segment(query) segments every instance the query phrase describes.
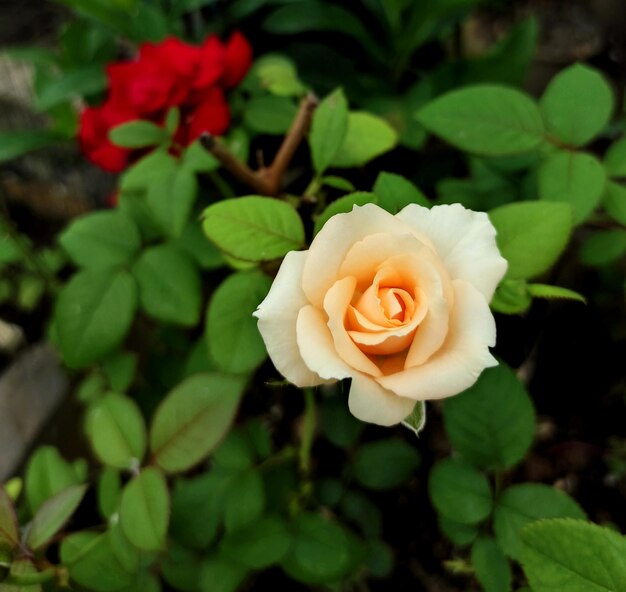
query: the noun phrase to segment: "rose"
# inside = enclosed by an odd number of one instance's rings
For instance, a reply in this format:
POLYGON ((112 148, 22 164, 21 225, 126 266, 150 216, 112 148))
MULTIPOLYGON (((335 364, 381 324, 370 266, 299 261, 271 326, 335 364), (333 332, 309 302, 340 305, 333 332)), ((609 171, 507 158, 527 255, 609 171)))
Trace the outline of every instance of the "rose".
POLYGON ((136 60, 111 63, 107 66, 108 94, 106 102, 101 107, 87 107, 82 111, 78 137, 82 151, 92 162, 111 172, 120 172, 138 154, 114 145, 109 141, 109 131, 119 124, 138 119, 146 119, 163 126, 166 113, 171 107, 178 107, 181 113, 179 129, 175 132, 173 154, 180 154, 180 146, 187 146, 205 132, 220 136, 229 128, 230 112, 224 92, 240 83, 252 64, 252 49, 242 33, 234 32, 224 44, 212 34, 199 47, 170 36, 160 43, 145 43, 140 46, 136 60))
POLYGON ((448 397, 471 387, 483 369, 497 364, 488 348, 495 344, 496 329, 489 302, 508 265, 495 246, 495 230, 486 215, 455 204, 427 208, 410 204, 394 217, 374 204, 354 208, 352 212, 333 216, 314 239, 308 251, 287 253, 269 293, 256 312, 258 327, 274 365, 289 381, 302 388, 351 377, 349 411, 363 421, 389 426, 404 421, 418 401, 448 397))

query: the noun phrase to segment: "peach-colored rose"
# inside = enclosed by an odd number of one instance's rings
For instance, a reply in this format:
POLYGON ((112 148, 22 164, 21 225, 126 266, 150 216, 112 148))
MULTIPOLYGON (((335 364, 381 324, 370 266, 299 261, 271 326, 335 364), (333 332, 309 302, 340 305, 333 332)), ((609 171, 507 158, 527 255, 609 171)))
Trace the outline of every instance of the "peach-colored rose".
POLYGON ((408 417, 417 401, 445 398, 472 386, 484 368, 497 365, 488 348, 495 344, 496 326, 488 304, 508 265, 496 247, 494 227, 485 213, 474 212, 456 204, 427 208, 410 204, 395 216, 372 204, 332 217, 314 239, 308 251, 288 252, 267 297, 255 311, 259 329, 275 367, 291 382, 300 387, 312 386, 350 377, 349 411, 360 420, 382 425, 394 425, 408 417))

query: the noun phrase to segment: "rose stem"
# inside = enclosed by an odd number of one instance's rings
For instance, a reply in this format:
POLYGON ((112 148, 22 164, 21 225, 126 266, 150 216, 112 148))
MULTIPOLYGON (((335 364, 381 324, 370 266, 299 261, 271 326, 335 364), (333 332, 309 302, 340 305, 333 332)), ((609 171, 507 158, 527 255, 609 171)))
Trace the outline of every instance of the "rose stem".
POLYGON ((200 142, 202 146, 220 162, 222 166, 243 182, 247 184, 259 193, 266 194, 266 185, 258 176, 256 172, 249 168, 248 165, 237 158, 230 152, 222 142, 218 141, 216 137, 208 133, 203 133, 200 137, 200 142))
POLYGON ((265 177, 272 195, 277 194, 280 188, 280 184, 283 176, 296 150, 308 132, 314 111, 318 104, 318 100, 313 93, 309 93, 301 102, 298 112, 273 161, 270 167, 266 169, 261 169, 258 173, 265 177))
POLYGON ((201 134, 200 144, 221 163, 229 172, 262 195, 275 196, 279 193, 282 179, 295 152, 308 131, 311 123, 313 113, 318 103, 317 98, 310 92, 301 102, 298 112, 275 157, 270 167, 261 167, 255 171, 232 154, 224 144, 208 133, 201 134))

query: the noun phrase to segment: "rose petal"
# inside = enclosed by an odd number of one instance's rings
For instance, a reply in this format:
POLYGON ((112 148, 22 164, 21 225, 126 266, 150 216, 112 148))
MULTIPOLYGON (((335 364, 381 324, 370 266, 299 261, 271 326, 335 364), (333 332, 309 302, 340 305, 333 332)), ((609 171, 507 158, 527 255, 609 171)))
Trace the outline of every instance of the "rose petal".
POLYGON ((301 288, 302 267, 308 253, 293 251, 287 254, 283 261, 269 293, 253 314, 258 320, 258 328, 265 342, 269 355, 278 371, 288 380, 299 387, 312 386, 326 382, 306 366, 300 355, 297 343, 296 323, 300 309, 309 304, 301 288))
POLYGON ((496 232, 486 213, 470 211, 459 204, 435 206, 429 209, 415 204, 409 204, 396 216, 410 225, 417 231, 431 238, 437 252, 442 259, 452 278, 466 280, 479 290, 489 303, 498 284, 506 272, 507 262, 500 254, 495 241, 496 232))
POLYGON ((352 379, 348 402, 350 411, 355 417, 363 421, 384 426, 390 426, 400 423, 412 412, 415 405, 415 401, 398 396, 380 386, 376 381, 361 374, 355 374, 352 379))
POLYGON ((328 380, 338 380, 352 376, 353 372, 337 354, 330 331, 326 323, 325 315, 318 309, 308 304, 299 311, 296 325, 297 343, 302 359, 307 367, 321 377, 328 380))
POLYGON ((351 212, 343 214, 338 214, 329 219, 317 235, 310 246, 309 253, 303 272, 303 289, 309 300, 315 306, 322 306, 326 294, 332 285, 342 276, 339 272, 346 255, 353 245, 368 235, 383 233, 387 233, 391 235, 410 234, 411 230, 404 222, 372 204, 368 204, 361 207, 355 206, 351 212))
POLYGON ((349 305, 354 293, 356 282, 355 277, 346 277, 336 282, 328 291, 324 300, 324 308, 328 316, 328 326, 332 335, 336 351, 343 361, 352 368, 374 376, 381 376, 381 371, 358 347, 349 336, 345 326, 345 321, 349 305))
POLYGON ((498 364, 487 348, 495 344, 496 331, 494 318, 483 295, 468 282, 454 279, 455 305, 450 316, 450 323, 447 338, 438 352, 422 365, 406 369, 401 372, 375 379, 384 387, 401 396, 414 400, 439 399, 457 394, 473 385, 482 371, 487 368, 498 364))

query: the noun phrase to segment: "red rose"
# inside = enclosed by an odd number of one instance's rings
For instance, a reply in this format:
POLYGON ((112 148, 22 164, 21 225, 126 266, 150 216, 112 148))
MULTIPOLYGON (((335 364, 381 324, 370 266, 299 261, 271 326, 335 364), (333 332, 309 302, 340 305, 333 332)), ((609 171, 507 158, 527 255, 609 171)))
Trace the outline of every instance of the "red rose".
POLYGON ((227 89, 235 86, 241 82, 245 76, 251 65, 253 56, 251 46, 245 37, 240 32, 236 32, 231 35, 226 44, 225 49, 225 70, 222 79, 222 83, 227 89))
POLYGON ((110 101, 100 107, 94 108, 88 107, 83 110, 80 117, 79 142, 82 151, 93 163, 110 172, 119 172, 124 169, 127 163, 130 151, 112 144, 108 137, 110 129, 135 118, 133 114, 117 111, 110 101))
POLYGON ((192 90, 185 102, 191 104, 198 104, 204 101, 208 91, 219 82, 224 73, 226 53, 223 45, 215 35, 210 35, 199 48, 199 56, 198 67, 193 85, 192 90))
POLYGON ((214 87, 205 95, 205 101, 194 110, 188 117, 186 121, 188 131, 185 144, 190 144, 204 132, 208 132, 214 135, 222 135, 228 128, 230 121, 230 111, 222 90, 218 87, 214 87))

